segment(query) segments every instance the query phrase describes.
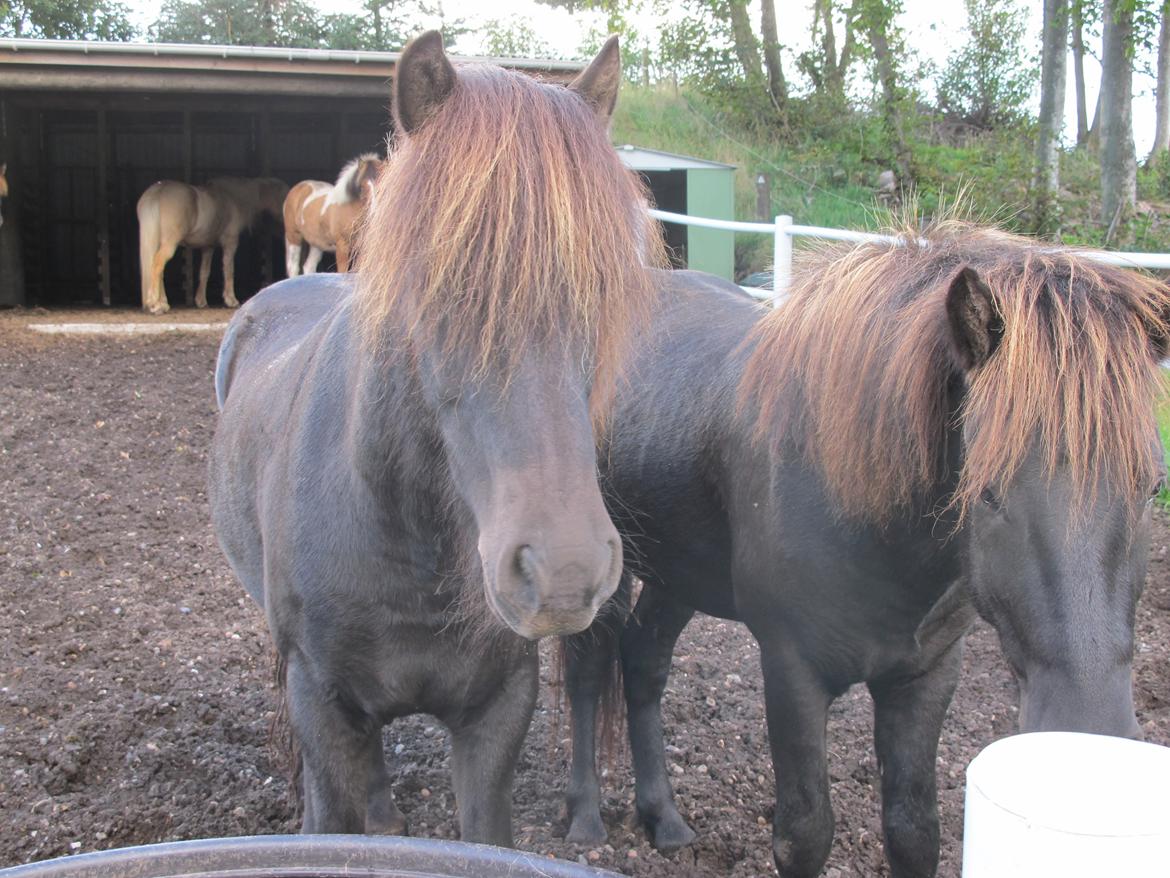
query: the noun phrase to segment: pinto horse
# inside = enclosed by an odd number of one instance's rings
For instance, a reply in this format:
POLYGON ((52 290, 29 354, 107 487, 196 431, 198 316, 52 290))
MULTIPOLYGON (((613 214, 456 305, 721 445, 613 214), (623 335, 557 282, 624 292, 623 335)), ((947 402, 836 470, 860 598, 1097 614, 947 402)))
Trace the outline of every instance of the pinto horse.
POLYGON ((289 278, 301 274, 303 247, 307 242, 309 250, 303 264, 304 274, 314 273, 324 251, 335 252, 338 272, 348 272, 351 261, 352 239, 381 166, 381 159, 374 153, 362 155, 345 165, 334 184, 313 180, 302 181, 291 188, 283 204, 284 231, 286 244, 286 267, 289 278))
POLYGON ((1092 262, 1083 255, 964 224, 940 224, 924 245, 860 246, 809 260, 786 303, 766 315, 736 288, 699 274, 677 273, 667 281, 671 298, 631 369, 639 378, 619 396, 602 459, 615 522, 626 536, 625 555, 645 586, 616 646, 604 626, 568 644, 566 681, 573 712, 573 764, 569 792, 569 839, 593 844, 604 838, 594 757, 594 719, 607 653, 620 652, 639 815, 658 849, 672 851, 695 837, 675 806, 665 764, 661 705, 674 643, 695 610, 745 622, 760 645, 777 799, 773 822, 773 856, 782 877, 819 875, 834 837, 826 757, 826 719, 831 702, 854 683, 865 683, 873 696, 886 854, 896 877, 934 875, 939 849, 935 759, 941 726, 959 676, 961 639, 977 613, 994 626, 1020 687, 1019 728, 1138 736, 1131 686, 1135 605, 1144 583, 1152 498, 1164 480, 1164 465, 1154 417, 1170 304, 1168 289, 1148 276, 1092 262))
POLYGON ((264 211, 279 221, 283 200, 289 188, 283 181, 273 178, 246 179, 217 177, 201 188, 176 181, 162 181, 152 184, 139 199, 137 206, 140 236, 140 261, 143 309, 152 314, 162 314, 169 310, 163 279, 165 267, 179 245, 199 248, 201 252, 200 275, 194 303, 200 308, 207 307, 206 291, 211 269, 211 261, 216 245, 223 248, 224 304, 233 308, 240 305, 234 293, 234 260, 241 233, 252 225, 258 214, 264 211))
POLYGON ((359 239, 358 272, 290 278, 254 297, 231 321, 220 350, 215 379, 221 414, 209 463, 212 514, 221 545, 246 590, 263 607, 284 671, 289 720, 301 754, 305 832, 402 832, 406 822, 393 800, 382 750, 382 727, 396 718, 420 712, 435 715, 451 729, 453 775, 463 840, 511 845, 511 781, 538 691, 538 637, 583 631, 616 587, 622 566, 620 541, 599 493, 593 423, 606 414, 621 362, 656 293, 643 250, 662 261, 664 249, 641 205, 644 192, 613 151, 606 133, 622 72, 616 37, 567 89, 488 65, 451 66, 436 31, 414 40, 399 58, 393 104, 401 143, 383 169, 359 239))

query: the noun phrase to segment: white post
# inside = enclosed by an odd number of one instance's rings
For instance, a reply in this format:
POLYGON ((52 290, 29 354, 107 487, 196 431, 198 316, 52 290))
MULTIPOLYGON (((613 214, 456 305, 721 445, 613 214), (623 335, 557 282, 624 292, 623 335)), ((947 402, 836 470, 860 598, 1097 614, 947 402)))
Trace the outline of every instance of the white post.
POLYGON ((791 283, 792 273, 793 249, 792 238, 788 231, 788 227, 792 226, 793 220, 790 215, 780 215, 775 218, 772 303, 774 308, 780 304, 786 296, 791 283))

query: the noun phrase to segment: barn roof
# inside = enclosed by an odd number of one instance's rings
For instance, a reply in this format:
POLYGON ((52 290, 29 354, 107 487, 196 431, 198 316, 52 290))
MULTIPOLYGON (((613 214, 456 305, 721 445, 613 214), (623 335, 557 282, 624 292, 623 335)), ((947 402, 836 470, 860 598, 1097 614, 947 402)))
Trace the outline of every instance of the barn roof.
MULTIPOLYGON (((43 90, 199 92, 385 98, 400 52, 344 51, 314 49, 65 40, 0 39, 0 77, 6 88, 32 91, 43 90)), ((536 74, 555 81, 566 81, 582 69, 583 63, 570 61, 452 56, 455 61, 484 61, 536 74)))

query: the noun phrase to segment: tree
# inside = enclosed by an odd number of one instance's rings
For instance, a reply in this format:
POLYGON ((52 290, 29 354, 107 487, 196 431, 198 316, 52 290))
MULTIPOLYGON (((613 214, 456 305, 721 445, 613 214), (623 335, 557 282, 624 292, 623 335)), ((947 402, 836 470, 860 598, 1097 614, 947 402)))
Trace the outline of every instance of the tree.
POLYGON ((1089 138, 1089 126, 1087 114, 1086 86, 1084 75, 1084 50, 1085 6, 1087 0, 1071 0, 1070 10, 1071 26, 1071 45, 1074 67, 1074 79, 1076 94, 1077 124, 1076 145, 1080 147, 1085 145, 1089 138))
POLYGON ((1033 228, 1038 234, 1055 236, 1059 230, 1059 140, 1063 125, 1066 84, 1065 77, 1069 27, 1069 13, 1068 0, 1044 0, 1041 75, 1041 93, 1033 187, 1033 228))
POLYGON ((129 17, 129 7, 115 0, 71 0, 65 3, 58 0, 3 0, 0 4, 0 36, 21 38, 102 40, 125 41, 134 39, 138 34, 129 17))
POLYGON ((1107 225, 1106 242, 1111 240, 1117 228, 1136 204, 1136 159, 1132 131, 1132 61, 1134 8, 1131 0, 1105 0, 1103 10, 1103 38, 1101 95, 1099 113, 1101 121, 1101 152, 1100 156, 1102 207, 1102 221, 1107 225))
POLYGON ((843 43, 839 53, 837 49, 835 21, 838 10, 834 0, 814 0, 812 32, 813 42, 819 49, 802 53, 798 59, 798 66, 811 80, 818 94, 844 102, 844 86, 847 73, 853 61, 856 36, 854 26, 857 13, 858 0, 853 0, 852 4, 843 14, 843 43))
POLYGON ((1026 114, 1025 104, 1032 93, 1035 71, 1025 49, 1028 11, 1011 0, 966 0, 968 38, 965 47, 949 60, 938 86, 939 107, 946 113, 979 128, 989 129, 1016 122, 1026 114))
POLYGON ((1156 126, 1154 138, 1148 161, 1153 162, 1159 154, 1170 148, 1170 0, 1163 0, 1161 5, 1157 61, 1156 107, 1155 112, 1156 126))
POLYGON ((323 32, 316 9, 304 0, 164 0, 159 17, 151 29, 154 40, 165 42, 292 47, 316 47, 321 45, 323 32))
POLYGON ((780 49, 778 38, 774 0, 761 0, 761 28, 765 66, 767 73, 769 94, 776 109, 782 116, 786 112, 788 97, 788 89, 781 62, 780 49))
POLYGON ((481 36, 483 40, 483 50, 486 54, 497 57, 524 58, 555 58, 555 53, 549 44, 536 33, 525 18, 515 15, 506 20, 496 19, 488 21, 481 36))

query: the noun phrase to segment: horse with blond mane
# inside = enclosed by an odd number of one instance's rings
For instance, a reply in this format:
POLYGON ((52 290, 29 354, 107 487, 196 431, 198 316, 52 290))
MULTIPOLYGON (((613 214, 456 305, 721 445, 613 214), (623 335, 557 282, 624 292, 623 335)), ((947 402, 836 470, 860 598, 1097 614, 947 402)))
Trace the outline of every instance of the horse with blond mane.
POLYGON ((273 178, 246 179, 236 178, 217 178, 200 187, 176 181, 161 181, 151 185, 138 200, 137 209, 139 223, 142 308, 152 314, 162 314, 169 310, 163 279, 165 267, 180 244, 201 249, 200 275, 195 299, 196 307, 207 308, 207 288, 214 249, 218 246, 223 249, 224 305, 233 308, 239 305, 234 290, 234 261, 241 233, 252 226, 257 216, 264 211, 279 221, 282 203, 288 188, 283 181, 273 178))
POLYGON ((771 844, 780 876, 810 878, 821 872, 834 837, 825 726, 831 703, 854 683, 865 683, 872 694, 886 852, 894 878, 933 876, 940 855, 935 759, 941 727, 958 679, 962 638, 977 613, 993 626, 1020 687, 1020 731, 1065 730, 1138 737, 1131 683, 1135 609, 1145 578, 1152 501, 1165 476, 1154 401, 1163 392, 1170 290, 1150 276, 1098 263, 1079 253, 964 224, 950 222, 896 246, 870 244, 829 250, 804 262, 788 302, 767 314, 731 285, 693 273, 678 273, 668 281, 671 297, 632 367, 639 378, 620 393, 603 459, 614 519, 627 538, 625 555, 645 585, 618 645, 606 625, 569 644, 566 674, 573 711, 573 773, 569 789, 570 839, 594 845, 604 838, 594 751, 596 700, 620 651, 639 812, 657 848, 671 851, 695 837, 673 801, 663 748, 661 705, 675 641, 695 611, 745 622, 759 643, 776 788, 771 844))
POLYGON ((454 786, 463 840, 511 845, 511 782, 538 692, 538 638, 584 630, 618 584, 621 546, 598 487, 593 424, 605 417, 622 362, 657 293, 643 259, 663 259, 656 226, 641 207, 644 192, 611 147, 606 132, 622 73, 616 37, 567 89, 484 64, 453 68, 435 31, 406 47, 397 65, 393 106, 401 142, 382 170, 359 238, 357 273, 306 275, 281 282, 250 300, 228 325, 215 370, 221 414, 210 458, 210 501, 219 542, 248 593, 264 608, 283 669, 290 725, 301 754, 305 832, 403 832, 406 823, 393 798, 382 751, 382 726, 420 711, 438 717, 451 731, 454 786))
POLYGON ((338 272, 346 272, 350 269, 352 240, 383 161, 376 154, 368 153, 360 156, 345 165, 334 184, 313 180, 300 181, 290 189, 283 206, 287 274, 290 278, 301 274, 304 245, 308 243, 309 249, 303 263, 304 274, 314 273, 324 252, 335 252, 338 272))

